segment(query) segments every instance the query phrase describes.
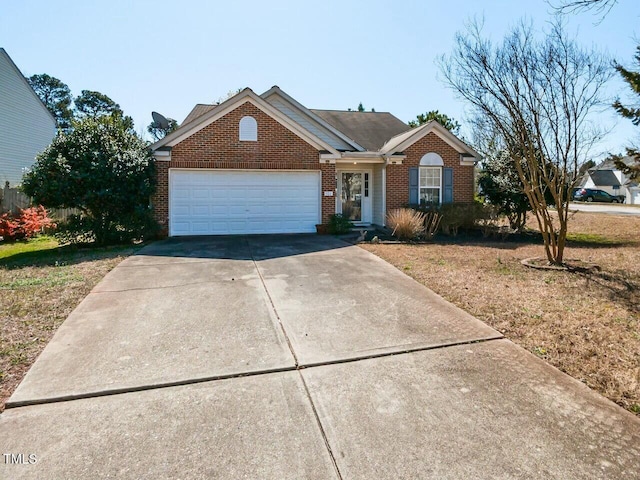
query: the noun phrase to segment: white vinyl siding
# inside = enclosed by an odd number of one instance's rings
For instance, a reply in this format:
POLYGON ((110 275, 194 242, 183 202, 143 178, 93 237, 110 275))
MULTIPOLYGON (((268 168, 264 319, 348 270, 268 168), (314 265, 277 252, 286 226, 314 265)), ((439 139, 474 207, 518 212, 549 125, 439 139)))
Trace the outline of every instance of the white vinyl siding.
POLYGON ((171 236, 187 235, 256 234, 264 233, 314 233, 316 224, 320 223, 320 174, 316 171, 244 171, 230 170, 172 169, 170 173, 169 207, 171 236))
POLYGON ((295 107, 286 102, 280 97, 276 95, 271 95, 265 100, 270 104, 286 116, 336 149, 341 150, 352 150, 353 147, 328 130, 309 118, 295 107))
POLYGON ((419 172, 419 200, 420 204, 438 204, 442 203, 442 167, 420 167, 419 172))
POLYGON ((21 181, 24 170, 32 166, 36 155, 45 149, 55 136, 56 128, 55 121, 46 108, 39 100, 36 95, 4 51, 0 48, 0 189, 8 180, 12 186, 18 185, 21 181))

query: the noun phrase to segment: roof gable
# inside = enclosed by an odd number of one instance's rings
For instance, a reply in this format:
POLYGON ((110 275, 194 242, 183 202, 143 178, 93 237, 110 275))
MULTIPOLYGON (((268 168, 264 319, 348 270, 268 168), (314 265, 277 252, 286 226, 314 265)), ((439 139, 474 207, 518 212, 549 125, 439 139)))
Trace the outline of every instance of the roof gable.
POLYGON ((327 122, 325 120, 281 90, 278 86, 274 86, 260 96, 294 121, 306 128, 325 140, 339 150, 346 151, 363 151, 366 149, 327 122))
POLYGON ((153 152, 163 147, 172 147, 186 138, 192 135, 248 101, 305 141, 319 150, 324 150, 339 156, 338 151, 326 142, 294 122, 257 95, 250 88, 245 88, 241 92, 207 111, 179 128, 151 146, 153 152))
POLYGON ((409 128, 407 124, 403 122, 388 112, 369 112, 311 109, 311 112, 315 114, 344 134, 354 140, 368 151, 378 151, 384 144, 387 140, 400 133, 405 131, 409 128))
POLYGON ((193 108, 185 118, 181 124, 181 125, 185 125, 207 113, 218 106, 214 104, 196 104, 193 108))
POLYGON ((590 170, 589 174, 593 182, 597 186, 620 186, 621 184, 619 180, 615 174, 612 170, 590 170))
POLYGON ((419 127, 411 129, 392 138, 381 147, 380 151, 384 154, 391 154, 404 151, 408 147, 416 142, 431 132, 435 134, 457 151, 464 155, 469 155, 476 158, 481 157, 478 153, 435 120, 432 120, 419 127))

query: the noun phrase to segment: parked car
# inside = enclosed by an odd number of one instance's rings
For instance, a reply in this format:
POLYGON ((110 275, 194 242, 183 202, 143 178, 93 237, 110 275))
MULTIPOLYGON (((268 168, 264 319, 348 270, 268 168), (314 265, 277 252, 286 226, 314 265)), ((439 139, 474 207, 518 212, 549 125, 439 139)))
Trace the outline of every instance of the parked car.
POLYGON ((597 189, 583 188, 577 190, 574 194, 574 201, 598 202, 615 203, 624 203, 625 197, 621 195, 622 196, 614 196, 603 190, 597 189))

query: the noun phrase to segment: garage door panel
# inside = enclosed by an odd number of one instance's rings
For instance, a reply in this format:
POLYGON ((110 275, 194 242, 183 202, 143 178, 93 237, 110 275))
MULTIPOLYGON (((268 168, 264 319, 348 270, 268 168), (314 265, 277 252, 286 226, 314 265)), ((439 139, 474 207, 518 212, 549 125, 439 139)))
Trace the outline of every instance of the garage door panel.
POLYGON ((194 205, 191 210, 192 215, 197 216, 210 216, 210 207, 207 205, 194 205))
POLYGON ((199 170, 172 170, 170 189, 170 235, 236 234, 251 233, 313 233, 320 216, 320 185, 318 172, 297 172, 287 171, 251 172, 199 170))

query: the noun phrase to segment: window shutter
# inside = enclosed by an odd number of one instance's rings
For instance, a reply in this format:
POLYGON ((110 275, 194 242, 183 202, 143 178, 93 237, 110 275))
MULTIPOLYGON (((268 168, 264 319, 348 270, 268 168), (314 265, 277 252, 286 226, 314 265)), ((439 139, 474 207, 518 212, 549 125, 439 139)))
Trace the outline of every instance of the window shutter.
POLYGON ((453 168, 443 168, 443 203, 453 203, 453 168))
POLYGON ((409 168, 409 205, 419 205, 419 168, 409 168))

